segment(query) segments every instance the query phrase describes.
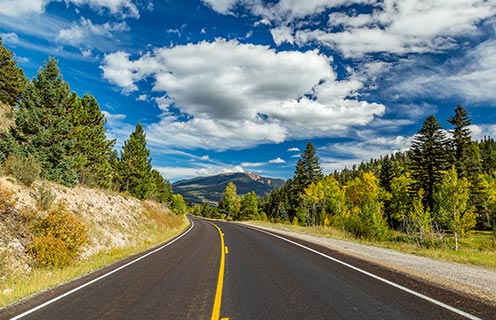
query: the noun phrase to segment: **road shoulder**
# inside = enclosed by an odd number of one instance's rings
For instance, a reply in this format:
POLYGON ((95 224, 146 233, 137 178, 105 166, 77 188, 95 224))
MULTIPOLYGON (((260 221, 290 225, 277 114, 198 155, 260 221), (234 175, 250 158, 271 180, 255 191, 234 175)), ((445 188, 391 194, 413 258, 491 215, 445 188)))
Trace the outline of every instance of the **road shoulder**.
POLYGON ((489 303, 496 306, 496 271, 474 266, 470 266, 458 263, 439 261, 432 259, 399 252, 393 250, 365 245, 346 241, 292 232, 288 230, 284 230, 261 226, 243 222, 242 224, 298 239, 313 243, 337 251, 342 254, 351 256, 409 276, 421 279, 435 285, 459 292, 470 297, 476 297, 489 303))

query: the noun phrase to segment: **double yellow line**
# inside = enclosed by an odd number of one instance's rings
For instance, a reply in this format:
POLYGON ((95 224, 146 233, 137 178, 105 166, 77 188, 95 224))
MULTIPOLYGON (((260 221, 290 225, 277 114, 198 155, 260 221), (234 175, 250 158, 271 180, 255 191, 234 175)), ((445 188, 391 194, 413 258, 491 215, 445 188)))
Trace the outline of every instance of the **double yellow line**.
MULTIPOLYGON (((224 235, 219 227, 215 223, 210 222, 218 231, 220 235, 221 245, 221 255, 218 280, 212 315, 211 320, 219 320, 220 318, 220 314, 222 295, 224 275, 225 263, 225 256, 228 252, 228 247, 225 246, 224 235)), ((221 320, 228 320, 228 318, 222 318, 221 320)))

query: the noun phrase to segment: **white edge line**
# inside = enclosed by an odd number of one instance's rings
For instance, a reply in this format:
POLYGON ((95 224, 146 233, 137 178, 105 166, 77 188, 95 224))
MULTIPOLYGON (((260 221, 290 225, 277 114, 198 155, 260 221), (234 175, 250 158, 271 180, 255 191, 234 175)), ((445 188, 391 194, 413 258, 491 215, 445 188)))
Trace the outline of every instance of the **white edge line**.
POLYGON ((342 261, 332 257, 313 249, 293 241, 272 233, 255 227, 249 226, 242 224, 238 224, 238 225, 267 234, 280 239, 288 242, 312 252, 326 258, 343 265, 354 270, 390 285, 425 300, 463 316, 469 319, 476 320, 482 320, 482 319, 463 311, 428 296, 405 287, 386 279, 366 271, 342 261))
POLYGON ((158 248, 127 263, 107 273, 77 287, 67 292, 48 301, 14 317, 9 320, 16 320, 28 315, 49 305, 80 290, 92 284, 109 276, 114 273, 119 271, 149 256, 150 255, 155 253, 172 244, 187 234, 194 226, 194 221, 188 219, 191 223, 190 228, 185 232, 171 241, 158 248))

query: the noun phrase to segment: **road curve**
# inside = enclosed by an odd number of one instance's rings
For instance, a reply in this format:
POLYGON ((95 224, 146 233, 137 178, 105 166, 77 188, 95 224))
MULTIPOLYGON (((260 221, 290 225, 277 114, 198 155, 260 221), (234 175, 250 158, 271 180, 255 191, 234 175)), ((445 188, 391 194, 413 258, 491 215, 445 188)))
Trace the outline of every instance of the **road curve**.
MULTIPOLYGON (((225 244, 228 248, 229 253, 226 258, 226 264, 221 316, 233 319, 421 319, 463 319, 467 318, 395 287, 303 248, 265 233, 232 223, 217 223, 225 235, 225 244)), ((466 310, 474 318, 490 319, 496 317, 496 309, 440 288, 435 288, 415 280, 353 258, 344 256, 338 258, 353 259, 346 261, 353 265, 359 264, 361 268, 386 278, 392 277, 392 281, 398 280, 408 287, 427 295, 432 294, 455 307, 465 304, 466 310)), ((320 246, 304 243, 313 246, 317 250, 334 256, 338 254, 320 246)))
MULTIPOLYGON (((180 239, 166 247, 120 270, 34 312, 21 318, 24 319, 77 320, 102 319, 210 319, 216 291, 219 270, 220 248, 219 234, 215 227, 204 221, 195 219, 194 227, 180 239)), ((63 294, 109 271, 107 269, 31 299, 19 305, 0 311, 0 319, 9 319, 47 301, 63 294)), ((129 259, 109 268, 114 269, 129 262, 129 259)))

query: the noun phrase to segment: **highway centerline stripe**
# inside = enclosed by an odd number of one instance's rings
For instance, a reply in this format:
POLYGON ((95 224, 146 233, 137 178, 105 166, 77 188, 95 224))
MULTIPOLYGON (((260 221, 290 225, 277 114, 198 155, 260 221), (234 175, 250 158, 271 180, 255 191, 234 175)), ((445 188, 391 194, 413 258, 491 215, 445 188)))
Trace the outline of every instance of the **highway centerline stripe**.
POLYGON ((78 291, 92 284, 109 276, 114 273, 119 271, 159 251, 172 244, 184 236, 191 231, 194 226, 194 220, 187 219, 191 222, 190 228, 185 232, 171 241, 154 250, 131 261, 103 275, 96 278, 73 289, 46 302, 38 306, 16 316, 9 320, 15 320, 20 319, 53 303, 78 291))
POLYGON ((385 283, 430 302, 448 310, 472 320, 483 320, 478 317, 463 311, 423 294, 410 289, 386 279, 376 275, 342 261, 332 257, 313 249, 291 240, 287 239, 283 237, 264 230, 242 224, 236 224, 238 225, 267 234, 285 241, 305 249, 328 259, 352 269, 373 278, 385 283))
MULTIPOLYGON (((225 254, 227 250, 227 247, 225 247, 224 239, 224 235, 221 230, 215 223, 209 222, 211 224, 218 230, 220 236, 221 244, 221 256, 219 269, 219 273, 213 309, 211 320, 220 320, 220 313, 222 296, 223 284, 224 273, 225 263, 225 254)), ((225 317, 221 319, 226 319, 225 317)))

